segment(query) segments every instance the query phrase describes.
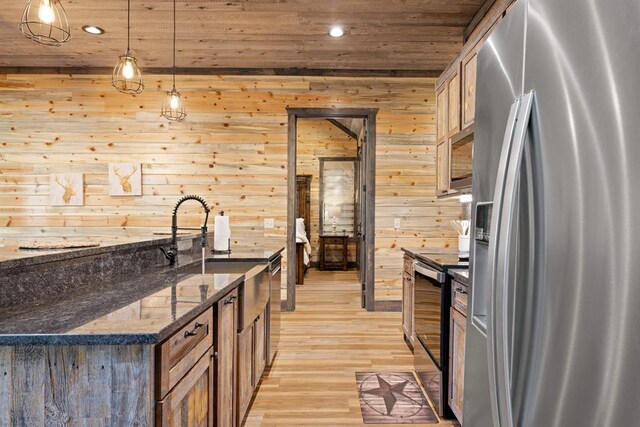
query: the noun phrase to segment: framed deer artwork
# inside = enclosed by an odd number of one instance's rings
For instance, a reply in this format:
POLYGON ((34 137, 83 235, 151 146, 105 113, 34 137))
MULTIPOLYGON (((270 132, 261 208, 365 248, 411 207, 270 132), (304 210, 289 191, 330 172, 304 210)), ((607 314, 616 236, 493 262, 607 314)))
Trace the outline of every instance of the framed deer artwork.
POLYGON ((109 192, 110 196, 138 196, 142 195, 141 168, 141 164, 125 163, 113 163, 109 165, 109 192))
POLYGON ((62 174, 50 174, 50 202, 51 206, 83 206, 84 199, 83 176, 81 173, 66 173, 62 174))

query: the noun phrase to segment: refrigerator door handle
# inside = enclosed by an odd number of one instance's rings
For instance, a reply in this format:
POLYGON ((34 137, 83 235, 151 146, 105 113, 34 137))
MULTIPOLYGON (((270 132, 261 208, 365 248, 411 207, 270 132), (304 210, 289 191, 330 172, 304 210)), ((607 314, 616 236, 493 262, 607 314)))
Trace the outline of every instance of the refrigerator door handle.
POLYGON ((521 99, 517 99, 511 106, 504 135, 494 193, 493 207, 491 217, 491 227, 494 231, 489 246, 489 268, 490 276, 488 293, 489 297, 489 306, 487 312, 487 343, 492 411, 495 426, 500 426, 500 402, 504 399, 500 399, 500 392, 505 389, 498 381, 496 346, 496 302, 494 297, 496 285, 495 280, 495 268, 497 263, 498 249, 502 240, 500 233, 500 225, 503 214, 503 206, 504 190, 508 164, 517 121, 517 117, 520 109, 521 99))
POLYGON ((491 309, 491 331, 490 368, 496 387, 494 392, 497 400, 497 410, 498 426, 503 427, 513 427, 514 423, 512 399, 512 376, 509 314, 511 309, 510 305, 512 300, 509 290, 509 279, 512 266, 510 262, 512 249, 511 245, 517 207, 518 181, 523 163, 523 153, 534 101, 534 92, 529 92, 522 99, 508 160, 501 203, 499 211, 498 236, 498 241, 494 248, 494 261, 492 278, 491 309))

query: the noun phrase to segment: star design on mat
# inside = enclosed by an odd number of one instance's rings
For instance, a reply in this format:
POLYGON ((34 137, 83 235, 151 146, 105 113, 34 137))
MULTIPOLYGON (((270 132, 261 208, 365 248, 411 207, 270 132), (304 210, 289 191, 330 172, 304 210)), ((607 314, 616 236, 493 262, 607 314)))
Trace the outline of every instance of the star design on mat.
POLYGON ((402 397, 413 401, 413 399, 405 394, 404 390, 408 383, 408 381, 402 381, 392 385, 381 377, 380 375, 376 375, 379 387, 367 390, 362 390, 363 393, 380 397, 384 400, 385 406, 387 411, 386 415, 390 415, 399 397, 402 397))

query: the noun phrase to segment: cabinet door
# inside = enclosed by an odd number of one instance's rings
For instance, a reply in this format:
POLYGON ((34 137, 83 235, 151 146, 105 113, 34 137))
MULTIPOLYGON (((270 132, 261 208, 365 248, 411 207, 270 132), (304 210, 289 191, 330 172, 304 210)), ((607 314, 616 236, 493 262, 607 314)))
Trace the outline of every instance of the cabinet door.
POLYGON ((254 324, 254 381, 253 379, 254 389, 258 385, 266 366, 266 357, 267 353, 266 348, 266 314, 264 311, 256 320, 254 324))
POLYGON ((456 310, 452 308, 450 310, 450 328, 451 332, 450 343, 450 359, 449 404, 452 410, 460 422, 463 423, 463 400, 464 378, 465 344, 466 318, 456 310))
POLYGON ((204 354, 184 378, 180 380, 164 399, 157 404, 157 425, 169 427, 175 426, 194 427, 213 427, 214 405, 213 395, 214 387, 214 369, 213 358, 211 354, 212 348, 204 354))
POLYGON ((237 324, 237 290, 234 290, 217 303, 217 307, 216 346, 217 350, 216 369, 217 389, 216 400, 216 425, 219 427, 234 427, 236 422, 235 411, 236 355, 236 347, 235 343, 237 324))
POLYGON ((446 83, 448 94, 448 113, 447 132, 447 136, 450 136, 460 131, 460 122, 461 118, 460 111, 461 107, 460 105, 461 101, 460 92, 460 75, 459 71, 455 71, 446 83))
POLYGON ((436 147, 436 195, 441 195, 449 193, 449 149, 447 139, 438 143, 436 147))
POLYGON ((237 377, 238 383, 238 393, 237 397, 238 401, 238 425, 241 425, 251 400, 254 388, 253 353, 254 324, 251 324, 238 334, 238 361, 237 365, 238 373, 237 377))
POLYGON ((436 89, 436 140, 439 141, 445 139, 447 134, 448 120, 448 98, 447 83, 436 89))
POLYGON ((479 47, 472 50, 463 60, 462 65, 462 71, 463 81, 462 86, 463 90, 462 99, 463 106, 462 115, 462 128, 464 129, 473 124, 475 120, 476 79, 477 61, 477 54, 479 47))

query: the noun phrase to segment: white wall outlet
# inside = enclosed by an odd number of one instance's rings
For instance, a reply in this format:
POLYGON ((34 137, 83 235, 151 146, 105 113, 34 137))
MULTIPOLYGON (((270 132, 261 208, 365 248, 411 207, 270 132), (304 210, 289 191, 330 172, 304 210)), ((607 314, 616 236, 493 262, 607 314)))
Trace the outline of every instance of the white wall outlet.
POLYGON ((399 229, 401 226, 401 218, 394 218, 394 227, 395 229, 399 229))
POLYGON ((267 229, 271 229, 275 228, 275 222, 273 218, 265 218, 264 221, 264 228, 267 229))

